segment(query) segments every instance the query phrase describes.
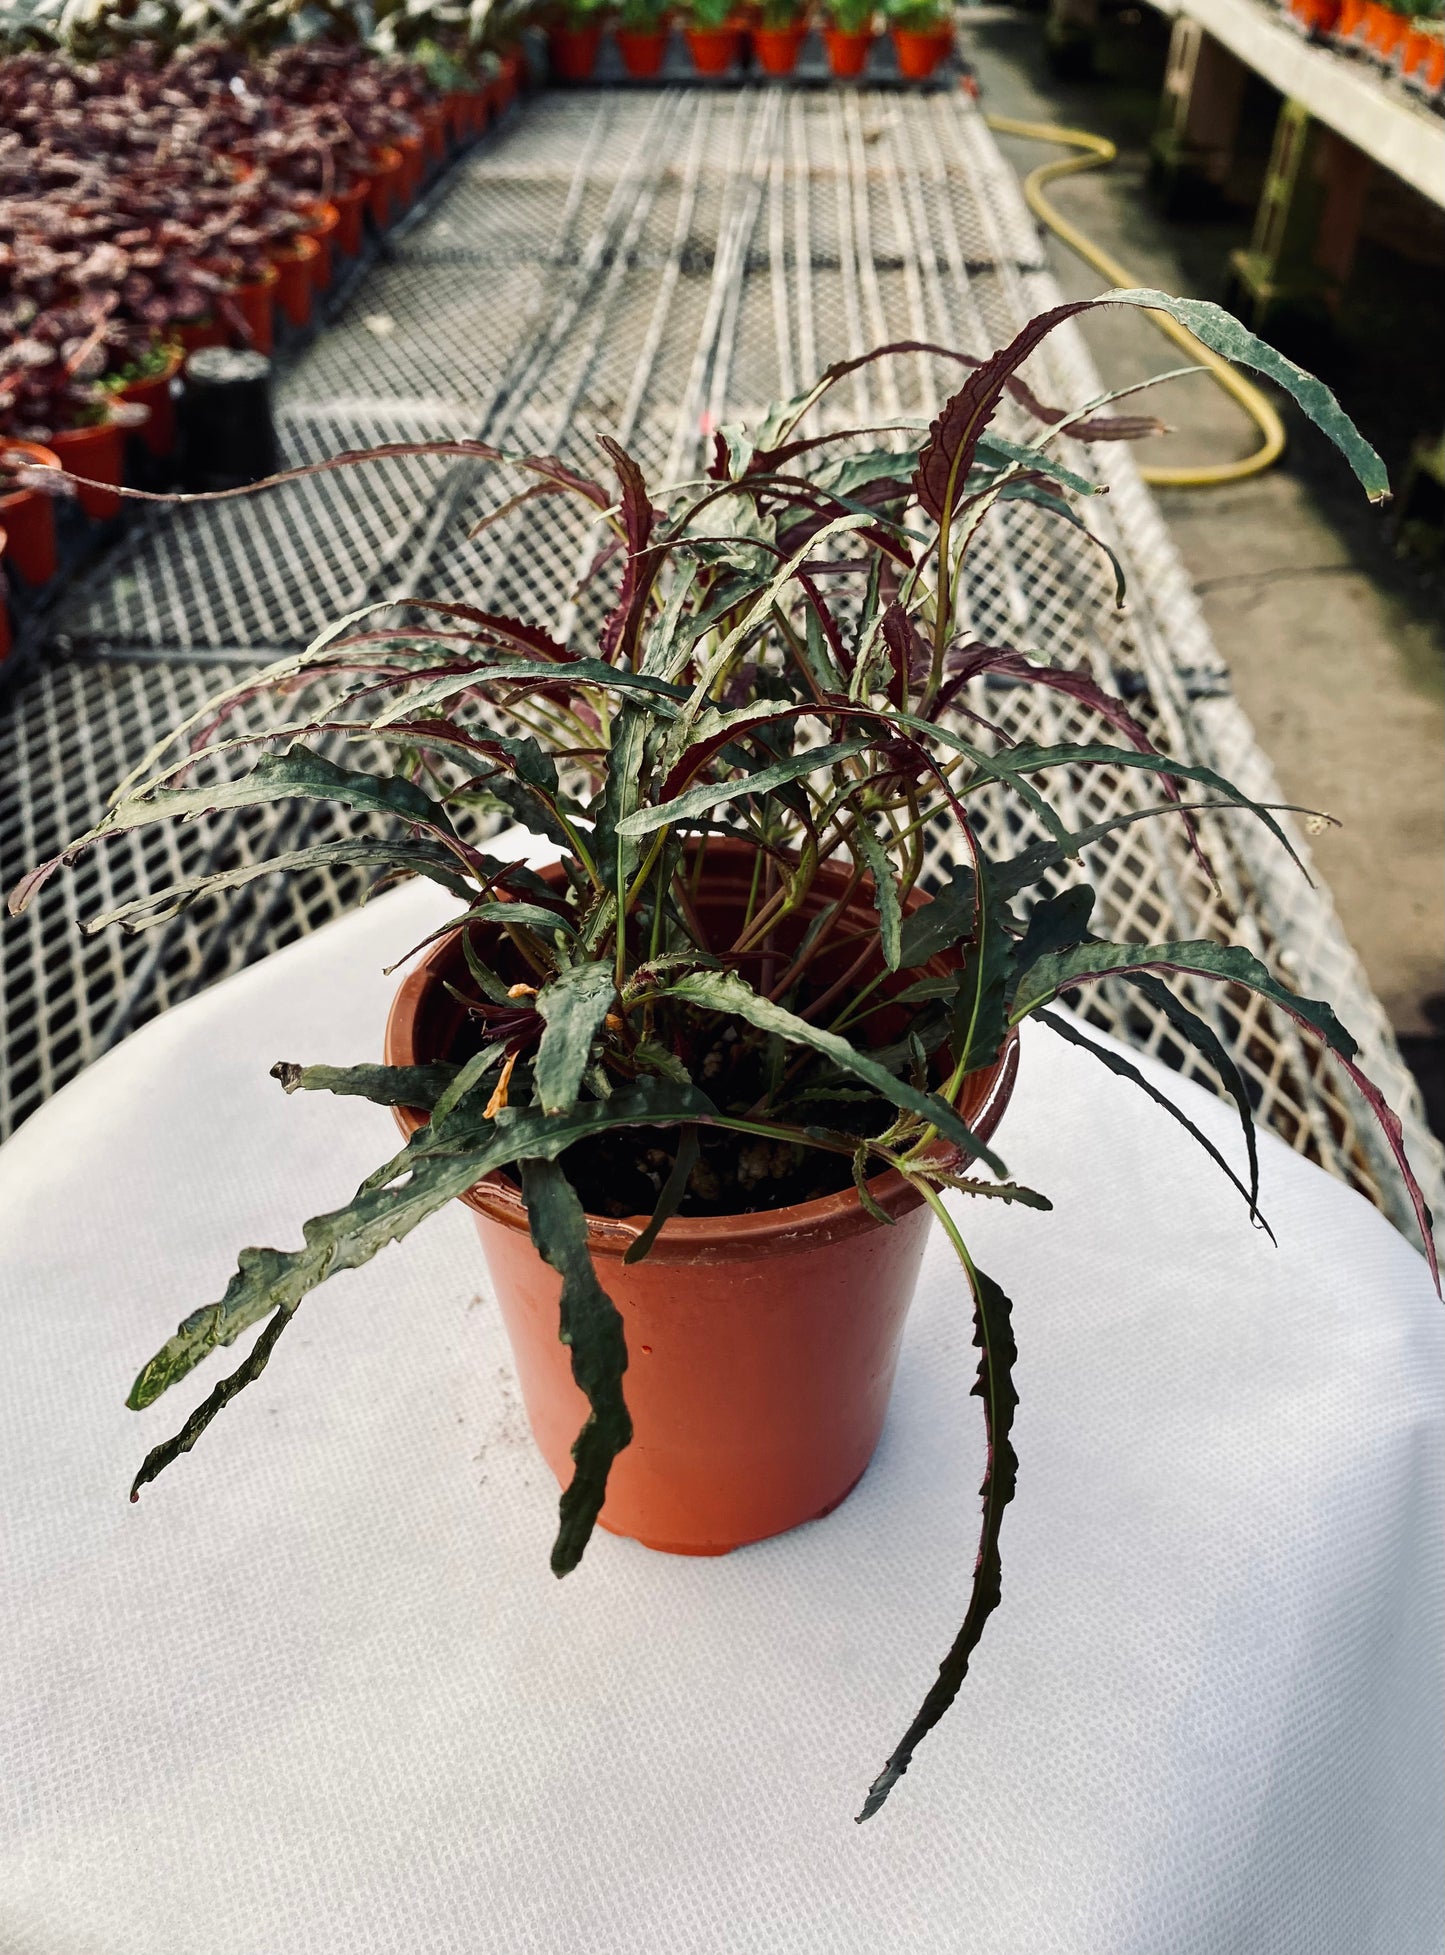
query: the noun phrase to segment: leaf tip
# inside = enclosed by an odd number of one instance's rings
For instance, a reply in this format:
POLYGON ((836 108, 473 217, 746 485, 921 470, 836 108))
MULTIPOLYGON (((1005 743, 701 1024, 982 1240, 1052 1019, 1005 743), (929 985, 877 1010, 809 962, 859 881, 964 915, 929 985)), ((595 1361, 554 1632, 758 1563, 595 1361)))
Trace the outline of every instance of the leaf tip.
POLYGON ((277 1080, 285 1093, 289 1095, 298 1089, 301 1083, 303 1068, 294 1062, 278 1061, 270 1069, 269 1076, 277 1080))

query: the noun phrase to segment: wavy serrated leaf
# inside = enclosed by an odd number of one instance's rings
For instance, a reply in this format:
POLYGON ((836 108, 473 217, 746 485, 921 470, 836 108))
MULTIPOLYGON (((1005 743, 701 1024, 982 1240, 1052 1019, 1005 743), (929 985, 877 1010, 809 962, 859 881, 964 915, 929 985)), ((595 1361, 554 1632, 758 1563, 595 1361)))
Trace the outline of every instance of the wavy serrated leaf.
POLYGON ((936 1194, 929 1190, 930 1203, 946 1223, 964 1262, 975 1304, 975 1343, 982 1353, 973 1393, 983 1400, 987 1441, 987 1464, 982 1485, 983 1519, 971 1597, 963 1624, 914 1720, 870 1787, 858 1822, 874 1817, 911 1764, 919 1742, 938 1724, 958 1695, 986 1621, 1001 1600, 1001 1563, 999 1543, 1003 1510, 1016 1491, 1017 1459, 1010 1439, 1013 1416, 1018 1400, 1012 1377, 1017 1356, 1008 1297, 994 1280, 971 1263, 936 1194))
POLYGON ((865 819, 860 819, 853 833, 853 843, 872 876, 879 926, 880 942, 886 967, 892 972, 900 968, 903 913, 892 861, 883 843, 865 819))
POLYGON ((901 925, 900 968, 911 969, 924 965, 932 958, 963 943, 972 931, 976 900, 975 878, 971 866, 954 862, 949 867, 950 882, 930 900, 908 914, 901 925))
POLYGON ((700 1145, 695 1128, 685 1127, 679 1131, 678 1151, 648 1223, 628 1248, 623 1257, 624 1264, 635 1264, 645 1258, 666 1222, 676 1211, 686 1193, 692 1172, 700 1157, 700 1145))
POLYGON ((628 1360, 621 1317, 598 1281, 588 1246, 586 1217, 580 1201, 560 1167, 552 1160, 523 1160, 520 1171, 532 1242, 543 1259, 562 1276, 558 1337, 570 1348, 572 1376, 589 1403, 589 1414, 572 1448, 574 1475, 559 1500, 559 1528, 550 1561, 559 1578, 578 1566, 603 1504, 612 1460, 630 1443, 633 1430, 621 1387, 628 1360))
POLYGON ((892 1074, 870 1054, 858 1050, 840 1035, 824 1030, 760 996, 736 973, 699 973, 667 985, 665 994, 723 1014, 736 1016, 766 1032, 777 1033, 787 1041, 813 1049, 862 1080, 892 1104, 934 1126, 952 1142, 1002 1176, 1007 1172, 991 1149, 971 1131, 949 1104, 936 1094, 921 1092, 892 1074))
POLYGON ((806 750, 786 760, 767 765, 722 784, 703 784, 668 802, 637 810, 618 825, 618 833, 637 837, 706 812, 714 807, 751 795, 767 793, 823 768, 837 765, 877 743, 872 736, 857 736, 841 742, 806 750))
POLYGON ((1432 1277, 1439 1290, 1440 1276, 1431 1213, 1407 1159, 1400 1121, 1355 1061, 1358 1046, 1326 1002, 1308 999, 1283 987, 1259 960, 1243 947, 1222 945, 1209 940, 1186 940, 1150 945, 1087 944, 1039 960, 1019 981, 1016 995, 1025 1001, 1014 1008, 1015 1021, 1072 987, 1113 975, 1128 977, 1136 973, 1178 972, 1240 984, 1274 1003, 1313 1034, 1334 1054, 1371 1108, 1399 1168, 1419 1226, 1432 1277))
POLYGON ((535 1005, 546 1023, 534 1065, 534 1087, 543 1112, 556 1115, 570 1109, 577 1099, 593 1041, 615 999, 614 973, 608 965, 598 963, 578 963, 540 990, 535 1005))
POLYGON ((362 1097, 378 1105, 410 1107, 429 1112, 456 1078, 460 1067, 446 1063, 412 1066, 365 1065, 349 1067, 319 1065, 305 1066, 279 1060, 269 1071, 288 1095, 297 1091, 324 1091, 340 1096, 362 1097))

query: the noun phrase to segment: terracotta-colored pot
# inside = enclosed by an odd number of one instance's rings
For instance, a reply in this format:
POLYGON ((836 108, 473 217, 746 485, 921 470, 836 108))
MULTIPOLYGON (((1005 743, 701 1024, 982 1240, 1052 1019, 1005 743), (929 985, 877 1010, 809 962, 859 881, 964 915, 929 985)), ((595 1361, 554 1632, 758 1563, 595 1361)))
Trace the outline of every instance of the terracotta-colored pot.
MULTIPOLYGON (((589 1245, 604 1287, 623 1317, 629 1357, 623 1389, 635 1435, 613 1464, 600 1524, 663 1551, 715 1555, 822 1516, 837 1506, 860 1480, 881 1435, 903 1329, 931 1220, 921 1197, 892 1172, 870 1180, 869 1190, 894 1225, 876 1222, 853 1189, 776 1211, 720 1217, 675 1217, 663 1227, 648 1257, 629 1267, 622 1258, 648 1219, 588 1219, 589 1245)), ((558 1336, 559 1279, 533 1249, 519 1190, 497 1174, 462 1197, 472 1209, 515 1358, 522 1395, 538 1446, 561 1484, 571 1477, 570 1451, 588 1410, 558 1336)), ((464 1013, 446 985, 467 980, 460 938, 441 939, 402 984, 388 1021, 385 1054, 389 1065, 422 1064, 447 1054, 464 1013)), ((745 842, 711 843, 696 906, 716 941, 728 941, 745 913, 754 859, 745 842)), ((972 1078, 959 1111, 982 1138, 996 1126, 1012 1089, 1018 1047, 1012 1042, 998 1065, 972 1078)), ((824 864, 809 904, 779 932, 784 950, 799 943, 812 915, 844 889, 846 868, 824 864)), ((402 1130, 412 1132, 423 1116, 399 1109, 402 1130)), ((860 922, 872 924, 873 911, 860 903, 860 922)))
MULTIPOLYGON (((6 560, 31 586, 40 587, 57 575, 58 559, 54 500, 41 490, 22 488, 0 493, 0 523, 7 533, 6 560)), ((0 451, 12 456, 23 456, 27 464, 58 469, 63 465, 52 447, 0 437, 0 451)))
POLYGON ((3 567, 8 550, 8 533, 0 526, 0 665, 8 658, 13 647, 13 641, 9 611, 7 584, 3 567))
POLYGON ((510 107, 526 79, 523 58, 519 50, 513 47, 501 56, 501 78, 503 87, 504 105, 510 107))
POLYGON ((448 146, 448 120, 445 104, 440 100, 424 104, 420 112, 425 157, 433 164, 439 164, 445 160, 448 146))
POLYGON ((453 143, 459 145, 468 142, 484 128, 487 114, 487 96, 484 89, 464 89, 450 92, 445 98, 450 136, 453 143))
POLYGON ((1445 40, 1438 32, 1433 33, 1411 21, 1401 43, 1400 66, 1405 75, 1418 76, 1428 90, 1437 90, 1445 79, 1445 40))
POLYGON ((361 252, 363 243, 363 214, 371 193, 371 179, 363 176, 353 179, 347 186, 333 190, 331 200, 338 213, 338 224, 335 235, 335 248, 350 256, 356 256, 361 252))
POLYGON ((373 221, 379 229, 384 229, 405 209, 407 200, 405 187, 406 165, 401 151, 396 146, 385 146, 371 151, 370 164, 371 172, 368 208, 373 221))
POLYGON ((807 21, 799 21, 781 28, 774 28, 758 25, 752 29, 752 44, 759 65, 765 73, 777 77, 789 75, 795 70, 809 31, 807 21))
POLYGON ((198 320, 183 322, 176 328, 176 335, 184 355, 207 348, 229 345, 229 334, 226 325, 218 315, 213 314, 198 320))
POLYGON ((952 30, 948 25, 943 24, 920 32, 896 26, 890 29, 900 74, 906 80, 924 81, 930 78, 952 47, 952 30))
POLYGON ((48 444, 64 469, 85 480, 76 489, 77 499, 86 515, 97 521, 106 521, 120 514, 122 499, 109 484, 118 488, 123 479, 125 430, 118 422, 107 420, 96 425, 52 433, 48 444))
POLYGON ((224 311, 229 329, 225 343, 250 348, 268 356, 274 349, 274 307, 279 278, 275 265, 267 265, 260 278, 228 288, 224 295, 224 311))
POLYGON ((304 232, 297 232, 287 243, 271 254, 271 262, 277 274, 275 303, 292 326, 303 329, 310 321, 315 292, 315 263, 320 254, 320 244, 315 237, 304 232))
POLYGON ((683 31, 695 69, 699 74, 720 75, 727 73, 742 55, 745 24, 740 21, 717 28, 688 26, 683 31))
POLYGON ((601 44, 602 28, 600 24, 582 27, 562 24, 548 30, 548 51, 551 71, 555 79, 575 83, 585 82, 593 76, 601 44))
POLYGON ((394 146, 403 159, 400 181, 400 210, 408 209, 420 194, 425 174, 425 156, 423 135, 397 136, 394 146))
POLYGON ((1337 36, 1342 39, 1351 39, 1364 27, 1366 12, 1366 0, 1341 0, 1340 14, 1335 31, 1337 36))
POLYGON ((316 242, 318 252, 311 262, 310 271, 313 304, 329 287, 333 274, 333 245, 340 221, 340 213, 333 203, 317 203, 306 215, 303 222, 303 234, 316 242))
POLYGON ((840 78, 856 78, 864 73, 874 37, 872 29, 859 32, 846 32, 831 25, 826 25, 823 30, 831 75, 840 78))
POLYGON ((120 390, 119 397, 125 402, 144 406, 148 411, 148 418, 139 432, 150 455, 161 461, 173 452, 176 439, 175 405, 172 396, 172 384, 180 369, 186 351, 178 343, 173 348, 163 370, 149 378, 132 382, 120 390))
POLYGON ((618 27, 614 31, 614 36, 626 73, 633 78, 644 79, 654 77, 660 73, 664 62, 670 35, 669 27, 663 26, 655 30, 634 30, 618 27))
POLYGON ((1366 0, 1366 35, 1370 46, 1380 55, 1388 59, 1394 52, 1405 32, 1406 17, 1381 3, 1381 0, 1366 0))

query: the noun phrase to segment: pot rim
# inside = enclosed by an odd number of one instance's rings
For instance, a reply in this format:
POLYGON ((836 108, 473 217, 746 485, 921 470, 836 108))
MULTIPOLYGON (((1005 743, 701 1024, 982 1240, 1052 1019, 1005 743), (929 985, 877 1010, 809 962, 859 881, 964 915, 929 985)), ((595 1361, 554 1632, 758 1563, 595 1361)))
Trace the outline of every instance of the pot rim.
MULTIPOLYGON (((806 1239, 817 1241, 870 1233, 883 1225, 866 1211, 856 1188, 849 1188, 779 1209, 729 1215, 670 1217, 660 1230, 648 1254, 648 1261, 750 1260, 806 1239)), ((383 1057, 388 1066, 422 1063, 414 1037, 424 1002, 458 933, 451 931, 431 944, 397 990, 386 1021, 383 1057)), ((995 1064, 969 1075, 959 1113, 980 1140, 987 1141, 1000 1122, 1013 1093, 1019 1058, 1018 1031, 1014 1028, 995 1064)), ((476 1212, 519 1233, 530 1232, 520 1189, 496 1171, 466 1190, 459 1199, 476 1212)), ((601 1217, 585 1215, 590 1253, 618 1260, 650 1223, 651 1216, 601 1217)), ((894 1220, 920 1206, 925 1198, 896 1170, 886 1169, 866 1182, 870 1197, 894 1220)), ((407 1139, 425 1123, 425 1116, 415 1108, 393 1107, 392 1113, 407 1139)))

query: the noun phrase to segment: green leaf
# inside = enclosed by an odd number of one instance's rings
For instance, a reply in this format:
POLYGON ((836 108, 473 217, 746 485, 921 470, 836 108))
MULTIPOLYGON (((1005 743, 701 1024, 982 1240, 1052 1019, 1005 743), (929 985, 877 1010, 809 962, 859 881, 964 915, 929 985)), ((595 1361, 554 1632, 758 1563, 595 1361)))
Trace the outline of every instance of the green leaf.
POLYGON ((1373 503, 1385 500, 1390 493, 1387 471, 1379 455, 1361 435, 1327 386, 1250 332, 1232 314, 1211 302, 1174 296, 1147 289, 1112 290, 1091 303, 1098 306, 1120 304, 1167 312, 1214 352, 1235 363, 1249 367, 1280 386, 1344 455, 1373 503))
POLYGON ((10 895, 11 912, 19 914, 58 866, 69 863, 97 840, 167 819, 291 799, 328 800, 356 810, 397 817, 448 839, 455 834, 443 808, 413 784, 399 776, 380 777, 344 769, 298 745, 281 755, 265 754, 247 774, 201 787, 137 792, 113 806, 98 824, 68 845, 65 851, 30 872, 10 895))
POLYGON ((1013 1017, 1016 1021, 1074 985, 1113 975, 1129 977, 1138 972, 1179 972, 1242 985, 1280 1007, 1332 1051, 1371 1108, 1399 1168, 1420 1228, 1423 1245, 1438 1290, 1440 1280, 1431 1213, 1405 1153, 1402 1125, 1377 1088, 1356 1063, 1357 1044, 1327 1003, 1302 997, 1279 984, 1260 961, 1242 947, 1222 945, 1209 940, 1188 940, 1151 945, 1087 944, 1042 958, 1019 980, 1013 1017))
POLYGON ((736 1016, 767 1032, 777 1033, 793 1044, 810 1047, 874 1088, 877 1093, 903 1111, 914 1114, 1002 1176, 1006 1172, 993 1151, 970 1130, 951 1106, 936 1094, 922 1092, 894 1076, 872 1056, 856 1049, 845 1038, 816 1026, 758 995, 737 974, 706 972, 686 977, 668 986, 665 994, 719 1013, 736 1016))
POLYGON ((721 784, 704 783, 661 805, 640 809, 618 824, 620 834, 636 836, 691 818, 721 804, 755 794, 765 794, 823 768, 832 767, 874 745, 877 736, 868 735, 810 749, 721 784))
MULTIPOLYGON (((289 1315, 312 1289, 338 1271, 359 1267, 493 1170, 526 1159, 555 1159, 571 1144, 596 1134, 636 1125, 666 1125, 714 1118, 716 1109, 699 1089, 659 1080, 639 1081, 604 1104, 596 1101, 550 1118, 538 1108, 507 1108, 491 1122, 482 1117, 480 1090, 447 1119, 418 1129, 401 1152, 366 1179, 348 1204, 306 1223, 300 1250, 245 1248, 222 1300, 192 1313, 140 1372, 126 1403, 141 1410, 191 1371, 215 1347, 230 1344, 247 1329, 276 1310, 289 1315)), ((189 1440, 168 1442, 146 1457, 135 1487, 151 1479, 199 1434, 188 1425, 189 1440)))
POLYGON ((634 1264, 644 1259, 667 1220, 675 1213, 686 1192, 692 1172, 699 1158, 700 1146, 695 1128, 685 1127, 679 1131, 678 1151, 648 1224, 624 1253, 624 1264, 634 1264))
POLYGON ((559 1501, 559 1528, 550 1559, 553 1572, 560 1577, 575 1568, 580 1561, 604 1501, 611 1461, 631 1442, 633 1430, 621 1388, 628 1357, 621 1317, 598 1281, 588 1246, 586 1217, 576 1193, 555 1160, 534 1159, 521 1162, 522 1189, 533 1243, 540 1255, 562 1276, 559 1340, 570 1348, 572 1377, 589 1402, 589 1414, 573 1446, 574 1474, 559 1501))
POLYGON ((1122 1055, 1088 1037, 1074 1021, 1062 1014, 1040 1009, 1037 1014, 1039 1019, 1067 1041, 1093 1054, 1109 1071, 1135 1085, 1188 1131, 1205 1152, 1211 1157, 1247 1202, 1251 1212, 1275 1239, 1258 1213, 1254 1188, 1246 1186, 1217 1147, 1182 1111, 1167 1095, 1154 1086, 1132 1062, 1122 1055))
POLYGON ((320 1065, 304 1066, 279 1060, 270 1070, 270 1076, 278 1080, 288 1095, 296 1091, 323 1091, 342 1096, 362 1097, 378 1105, 411 1107, 429 1112, 456 1078, 460 1068, 450 1063, 413 1066, 364 1065, 346 1068, 320 1065))
POLYGON ((226 870, 193 877, 89 918, 81 926, 87 936, 118 922, 127 931, 138 932, 174 918, 206 894, 240 887, 263 876, 345 866, 422 875, 465 901, 474 889, 459 872, 456 856, 441 847, 418 840, 396 843, 359 837, 318 844, 226 870))
POLYGON ((875 899, 879 922, 880 938, 885 964, 890 971, 898 971, 901 960, 902 907, 891 859, 882 841, 866 820, 860 818, 853 832, 853 840, 860 856, 873 876, 875 899))
POLYGON ((987 1619, 1001 1599, 1001 1564, 999 1546, 1002 1512, 1016 1489, 1017 1459, 1011 1441, 1012 1418, 1018 1401, 1012 1373, 1017 1358, 1009 1299, 996 1282, 973 1265, 937 1194, 928 1190, 928 1200, 945 1223, 964 1264, 974 1298, 975 1343, 982 1353, 973 1393, 983 1400, 988 1447, 987 1466, 982 1484, 983 1518, 972 1592, 964 1622, 918 1712, 869 1790, 858 1821, 874 1817, 909 1767, 919 1742, 937 1725, 957 1697, 987 1619))
POLYGON ((1003 925, 1003 906, 992 884, 986 857, 979 858, 982 872, 975 939, 968 945, 958 977, 951 1038, 956 1063, 965 1075, 995 1061, 1008 1033, 1008 1004, 1014 967, 1014 945, 1003 925))
POLYGON ((606 964, 578 963, 540 990, 535 1004, 546 1023, 534 1067, 535 1090, 544 1112, 555 1115, 570 1109, 578 1097, 592 1042, 615 999, 614 975, 606 964))
POLYGON ((976 903, 974 872, 970 866, 954 862, 949 868, 950 882, 928 902, 911 912, 902 922, 899 966, 908 970, 924 965, 932 958, 964 941, 972 933, 976 903))
POLYGON ((1054 895, 1045 897, 1035 904, 1016 952, 1016 970, 1021 973, 1030 969, 1038 959, 1051 952, 1072 947, 1087 938, 1089 921, 1096 901, 1096 892, 1089 884, 1072 884, 1054 895))
POLYGON ((383 731, 395 721, 410 719, 476 687, 501 682, 515 685, 532 679, 579 688, 594 686, 618 693, 644 695, 653 702, 653 710, 671 715, 673 701, 686 697, 685 692, 652 675, 626 672, 597 659, 578 659, 561 665, 544 659, 519 658, 477 667, 441 678, 404 697, 372 723, 375 731, 383 731))

